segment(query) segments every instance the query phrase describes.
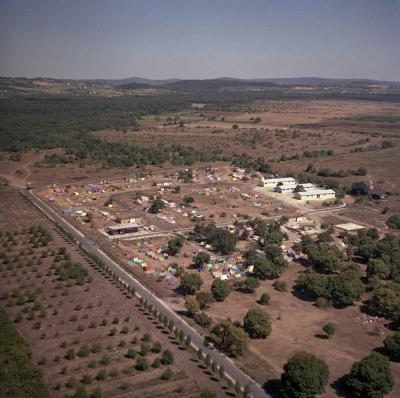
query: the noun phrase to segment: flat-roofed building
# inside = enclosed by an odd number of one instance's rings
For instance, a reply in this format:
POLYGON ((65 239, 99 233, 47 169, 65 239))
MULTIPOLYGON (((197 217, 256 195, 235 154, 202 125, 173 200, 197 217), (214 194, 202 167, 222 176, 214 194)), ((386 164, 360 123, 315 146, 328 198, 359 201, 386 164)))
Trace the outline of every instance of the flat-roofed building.
POLYGON ((262 177, 261 180, 261 186, 271 188, 275 188, 279 183, 286 184, 294 184, 296 183, 294 178, 292 177, 287 177, 271 178, 267 178, 267 179, 262 177))
POLYGON ((119 224, 110 226, 105 228, 105 232, 109 235, 111 236, 129 234, 138 232, 140 228, 140 225, 136 223, 129 223, 125 224, 119 224))
POLYGON ((335 227, 343 231, 348 232, 357 232, 357 231, 365 229, 365 227, 361 225, 353 223, 342 223, 344 224, 339 224, 335 225, 335 227))
POLYGON ((276 192, 283 193, 291 193, 299 186, 301 189, 301 191, 305 191, 317 188, 311 183, 297 184, 298 183, 293 184, 291 183, 289 184, 277 185, 275 189, 276 192))
POLYGON ((297 185, 298 184, 294 184, 290 183, 290 184, 277 185, 274 190, 277 192, 282 193, 289 193, 293 192, 297 185))
POLYGON ((320 189, 318 190, 309 190, 301 192, 297 192, 295 193, 295 197, 300 200, 324 200, 335 199, 335 191, 331 189, 320 189))

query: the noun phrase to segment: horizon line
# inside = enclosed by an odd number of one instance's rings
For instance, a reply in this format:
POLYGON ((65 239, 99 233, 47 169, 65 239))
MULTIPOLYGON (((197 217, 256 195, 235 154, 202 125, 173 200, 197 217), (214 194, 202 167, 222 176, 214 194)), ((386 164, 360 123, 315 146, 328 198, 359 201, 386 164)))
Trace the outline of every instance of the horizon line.
POLYGON ((388 80, 379 78, 367 77, 333 77, 311 76, 291 76, 269 77, 257 77, 247 78, 231 76, 224 76, 200 78, 190 77, 192 78, 180 78, 176 77, 160 78, 152 78, 133 75, 133 76, 113 78, 102 77, 96 78, 93 77, 85 78, 51 77, 46 75, 33 77, 23 76, 11 76, 0 76, 0 78, 23 79, 28 79, 32 80, 39 79, 66 80, 82 81, 97 80, 110 80, 114 81, 130 79, 141 79, 153 81, 159 81, 176 80, 180 81, 191 80, 198 80, 202 81, 211 80, 222 80, 220 79, 233 80, 250 81, 254 80, 281 79, 313 79, 336 80, 365 81, 372 81, 392 83, 400 83, 400 79, 396 80, 388 80))

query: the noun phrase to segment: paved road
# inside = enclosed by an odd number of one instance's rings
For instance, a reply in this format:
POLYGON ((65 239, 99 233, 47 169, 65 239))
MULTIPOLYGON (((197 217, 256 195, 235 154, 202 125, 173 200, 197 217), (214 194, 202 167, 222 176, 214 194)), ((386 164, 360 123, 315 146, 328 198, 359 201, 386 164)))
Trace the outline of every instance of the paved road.
POLYGON ((97 256, 125 283, 135 288, 138 295, 144 298, 150 303, 159 311, 173 320, 176 326, 183 331, 186 335, 190 335, 194 348, 201 347, 204 353, 209 354, 213 360, 224 367, 226 373, 231 379, 236 380, 243 386, 249 384, 253 398, 269 397, 262 388, 251 379, 234 364, 232 360, 221 353, 204 345, 204 339, 200 334, 173 311, 162 300, 157 297, 137 280, 103 252, 96 244, 86 237, 78 230, 64 219, 49 206, 36 196, 32 190, 26 190, 22 193, 54 222, 60 225, 74 236, 75 240, 85 248, 97 256))

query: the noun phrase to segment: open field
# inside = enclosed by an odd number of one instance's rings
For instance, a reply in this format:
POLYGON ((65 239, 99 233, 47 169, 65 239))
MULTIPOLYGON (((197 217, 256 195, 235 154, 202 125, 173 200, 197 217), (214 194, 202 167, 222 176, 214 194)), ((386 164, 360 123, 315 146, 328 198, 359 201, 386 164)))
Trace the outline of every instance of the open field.
POLYGON ((8 206, 7 215, 2 212, 2 254, 7 253, 7 263, 3 256, 1 276, 2 305, 16 324, 18 330, 32 347, 34 361, 44 373, 45 378, 51 389, 51 395, 57 397, 69 394, 81 384, 91 391, 100 388, 106 396, 144 396, 193 397, 206 387, 221 396, 232 395, 214 376, 201 365, 193 354, 180 344, 176 338, 133 299, 124 294, 107 276, 101 275, 90 266, 90 260, 44 219, 40 222, 52 236, 47 244, 47 235, 32 229, 27 231, 33 220, 37 223, 41 217, 19 194, 3 194, 4 203, 14 203, 14 207, 8 206), (82 279, 75 280, 73 276, 61 276, 64 262, 70 262, 74 264, 79 263, 84 271, 82 279), (160 363, 156 366, 150 367, 166 350, 170 350, 175 358, 169 366, 160 363), (10 231, 6 217, 15 217, 14 229, 10 231), (137 370, 143 361, 148 363, 149 370, 137 370), (172 369, 171 375, 162 376, 166 369, 172 369), (6 231, 11 233, 12 241, 5 235, 6 231), (40 239, 39 245, 35 242, 40 239))

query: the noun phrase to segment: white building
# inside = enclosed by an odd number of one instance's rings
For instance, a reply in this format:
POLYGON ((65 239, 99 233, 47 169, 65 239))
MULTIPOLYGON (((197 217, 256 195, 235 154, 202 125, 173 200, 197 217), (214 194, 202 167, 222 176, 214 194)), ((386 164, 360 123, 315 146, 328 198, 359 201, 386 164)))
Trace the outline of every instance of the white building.
POLYGON ((277 185, 275 188, 275 191, 281 193, 289 193, 293 192, 297 185, 298 184, 294 184, 290 183, 290 184, 277 185))
POLYGON ((291 183, 289 184, 285 184, 276 186, 275 191, 281 193, 292 193, 298 185, 302 187, 302 189, 301 191, 313 190, 316 188, 315 187, 312 183, 296 184, 298 183, 293 184, 291 183))
POLYGON ((331 189, 320 189, 318 190, 310 190, 302 192, 297 192, 295 193, 295 197, 300 200, 322 200, 335 199, 335 191, 331 189))
POLYGON ((261 180, 261 186, 271 188, 275 188, 279 183, 286 184, 294 184, 296 183, 294 178, 290 177, 276 178, 269 178, 267 179, 262 177, 261 180))

